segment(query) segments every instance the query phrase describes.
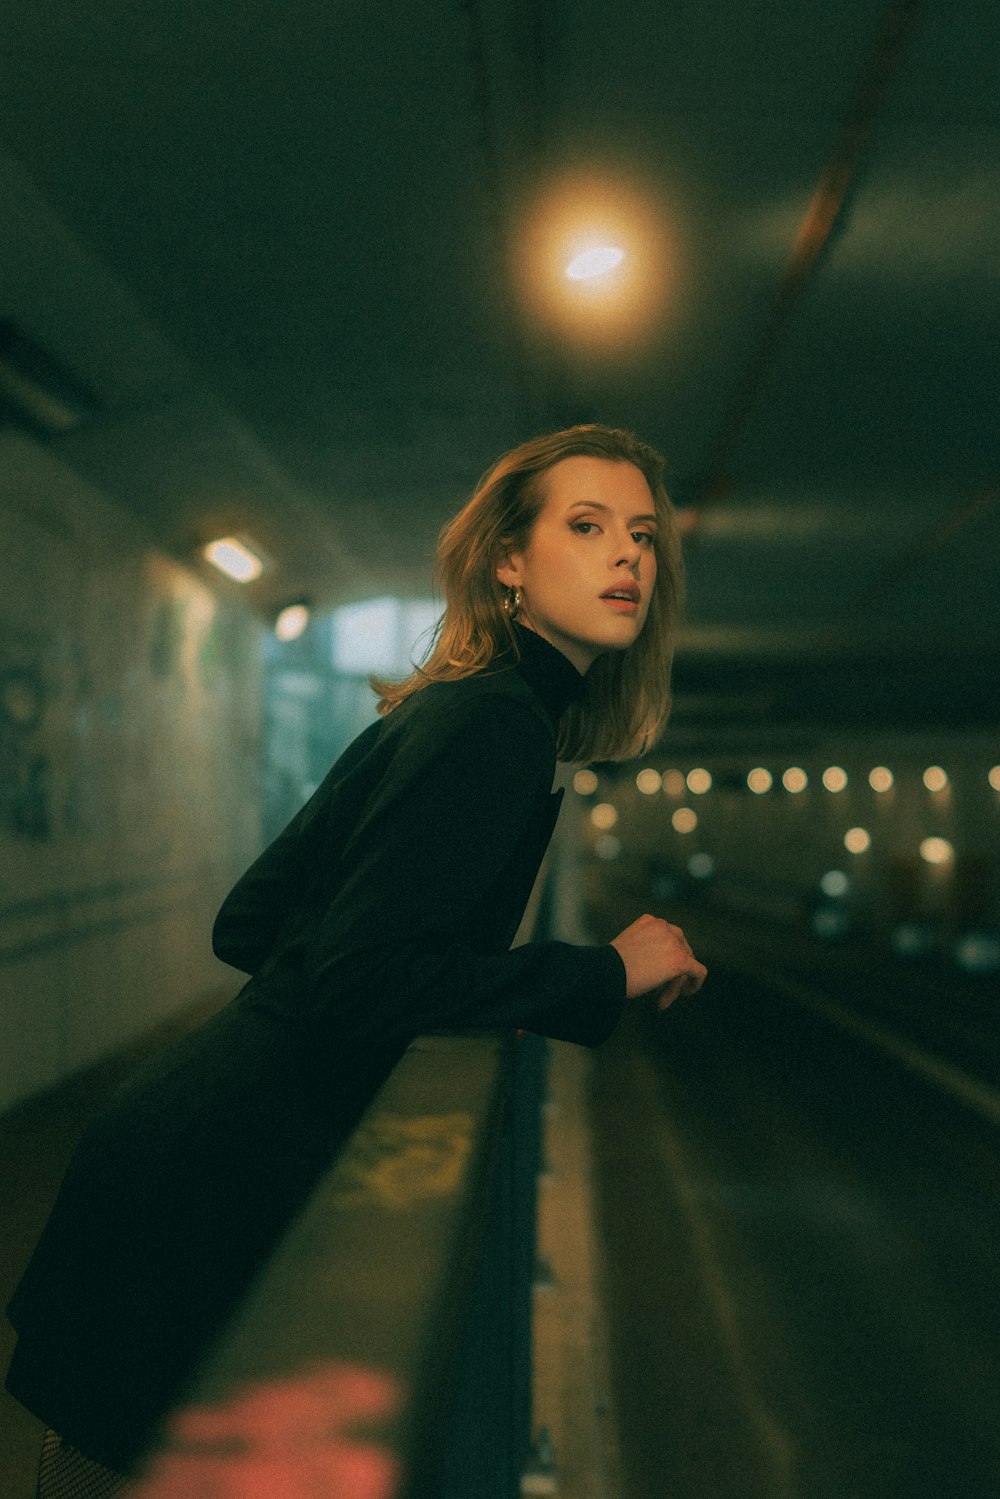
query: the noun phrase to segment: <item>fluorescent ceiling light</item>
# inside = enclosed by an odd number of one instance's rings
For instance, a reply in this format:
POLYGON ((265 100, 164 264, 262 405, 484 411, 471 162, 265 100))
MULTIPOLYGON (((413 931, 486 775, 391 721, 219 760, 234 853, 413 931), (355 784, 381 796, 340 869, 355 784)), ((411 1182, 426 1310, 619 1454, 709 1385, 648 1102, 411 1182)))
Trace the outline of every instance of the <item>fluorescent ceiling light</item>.
POLYGON ((263 570, 263 559, 249 544, 237 537, 229 536, 214 540, 203 549, 203 554, 212 565, 232 579, 241 583, 251 582, 260 576, 263 570))

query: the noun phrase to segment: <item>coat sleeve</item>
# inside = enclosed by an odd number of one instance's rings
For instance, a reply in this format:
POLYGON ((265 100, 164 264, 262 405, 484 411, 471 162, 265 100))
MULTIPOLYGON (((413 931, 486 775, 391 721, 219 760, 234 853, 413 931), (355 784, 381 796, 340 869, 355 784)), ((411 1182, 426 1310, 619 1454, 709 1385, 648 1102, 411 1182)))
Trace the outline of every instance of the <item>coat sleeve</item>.
POLYGON ((592 1046, 607 1038, 625 1001, 625 970, 617 951, 609 946, 577 946, 555 941, 530 944, 505 952, 483 952, 461 940, 463 930, 483 928, 484 907, 498 900, 505 870, 521 839, 531 836, 540 808, 547 803, 552 769, 551 735, 535 713, 507 697, 486 695, 474 701, 436 742, 434 752, 401 792, 390 787, 361 821, 344 853, 336 892, 305 942, 302 961, 307 989, 326 1027, 339 1036, 400 1041, 429 1030, 518 1027, 592 1046))

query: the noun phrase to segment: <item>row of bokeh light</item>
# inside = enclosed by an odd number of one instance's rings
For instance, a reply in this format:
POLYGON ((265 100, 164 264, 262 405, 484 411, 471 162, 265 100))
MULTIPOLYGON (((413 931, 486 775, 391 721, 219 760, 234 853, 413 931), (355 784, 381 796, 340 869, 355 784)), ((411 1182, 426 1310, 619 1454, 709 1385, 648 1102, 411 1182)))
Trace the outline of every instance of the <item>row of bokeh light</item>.
MULTIPOLYGON (((695 795, 704 795, 713 788, 713 777, 707 769, 698 766, 686 774, 674 768, 661 772, 646 766, 636 775, 636 787, 646 796, 661 792, 676 799, 688 791, 695 795)), ((919 852, 926 863, 944 866, 954 859, 954 847, 941 836, 930 836, 922 840, 919 852)), ((606 842, 607 853, 611 853, 612 841, 608 836, 618 821, 618 811, 610 802, 603 802, 594 806, 590 814, 591 824, 606 842)), ((848 852, 858 855, 868 852, 872 843, 871 834, 864 827, 856 826, 845 831, 843 842, 848 852)), ((947 773, 940 765, 926 767, 921 777, 924 787, 933 794, 941 794, 949 788, 950 780, 947 773)), ((893 773, 887 766, 876 766, 867 774, 868 785, 878 795, 888 793, 896 783, 893 773)), ((745 778, 750 792, 760 795, 772 790, 775 777, 765 767, 754 767, 745 778)), ((670 822, 676 832, 683 835, 693 832, 698 825, 698 815, 690 806, 675 808, 670 822)), ((850 778, 841 766, 829 766, 823 772, 820 779, 826 791, 836 794, 846 789, 850 778)), ((798 794, 807 788, 810 779, 802 767, 791 766, 781 774, 781 783, 790 794, 798 794)), ((599 786, 597 774, 590 770, 580 770, 573 778, 574 789, 581 796, 592 796, 599 786)), ((986 773, 990 786, 1000 793, 1000 765, 995 765, 986 773)))

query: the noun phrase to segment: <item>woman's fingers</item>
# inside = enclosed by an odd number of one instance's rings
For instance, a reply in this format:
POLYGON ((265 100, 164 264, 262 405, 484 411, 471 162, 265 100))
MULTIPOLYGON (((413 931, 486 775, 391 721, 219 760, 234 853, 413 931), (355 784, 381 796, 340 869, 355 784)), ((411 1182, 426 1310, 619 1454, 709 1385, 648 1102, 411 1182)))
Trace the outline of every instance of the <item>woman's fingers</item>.
POLYGON ((698 992, 708 971, 695 957, 681 929, 664 919, 647 914, 640 917, 611 941, 625 965, 628 997, 633 998, 656 992, 659 1004, 669 1003, 680 994, 698 992))

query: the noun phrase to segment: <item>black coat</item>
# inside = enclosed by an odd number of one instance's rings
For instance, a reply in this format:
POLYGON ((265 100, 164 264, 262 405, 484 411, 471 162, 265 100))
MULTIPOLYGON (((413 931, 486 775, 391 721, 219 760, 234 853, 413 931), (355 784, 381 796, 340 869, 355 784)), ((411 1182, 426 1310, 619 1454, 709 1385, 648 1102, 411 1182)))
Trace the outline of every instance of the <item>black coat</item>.
POLYGON ((8 1313, 20 1337, 7 1381, 12 1394, 73 1444, 114 1468, 129 1467, 302 1202, 410 1041, 428 1031, 519 1027, 592 1046, 612 1031, 625 999, 625 969, 615 949, 544 942, 509 950, 556 819, 561 793, 552 794, 555 722, 581 686, 573 665, 539 637, 519 628, 523 657, 459 682, 429 685, 361 734, 339 759, 307 805, 239 881, 218 914, 213 939, 218 956, 253 976, 238 997, 208 1023, 143 1065, 90 1127, 70 1165, 52 1215, 8 1313))

